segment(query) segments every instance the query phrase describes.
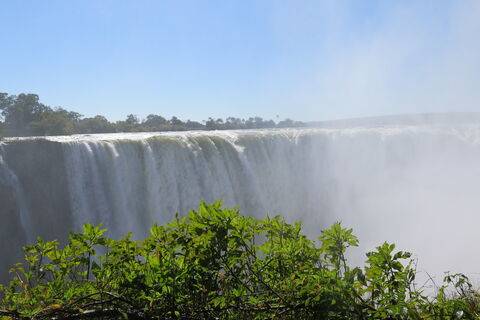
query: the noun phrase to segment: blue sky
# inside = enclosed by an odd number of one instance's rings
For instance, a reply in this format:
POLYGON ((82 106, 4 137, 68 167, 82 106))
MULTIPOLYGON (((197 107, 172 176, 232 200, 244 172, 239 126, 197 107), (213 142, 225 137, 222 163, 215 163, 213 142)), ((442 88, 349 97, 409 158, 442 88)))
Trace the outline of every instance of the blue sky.
POLYGON ((480 1, 476 0, 397 0, 268 1, 262 0, 213 1, 77 0, 0 1, 0 91, 15 94, 23 92, 38 93, 45 104, 75 110, 87 116, 101 114, 112 120, 124 119, 131 112, 142 118, 151 113, 195 120, 230 116, 241 117, 260 116, 267 119, 288 118, 299 120, 319 120, 406 113, 464 111, 480 111, 480 1))

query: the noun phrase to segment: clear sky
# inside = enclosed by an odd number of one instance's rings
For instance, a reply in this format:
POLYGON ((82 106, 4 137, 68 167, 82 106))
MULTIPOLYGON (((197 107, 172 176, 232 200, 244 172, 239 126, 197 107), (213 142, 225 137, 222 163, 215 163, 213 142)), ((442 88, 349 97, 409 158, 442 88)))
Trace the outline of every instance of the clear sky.
POLYGON ((474 0, 361 0, 342 1, 272 0, 167 1, 123 0, 20 0, 16 1, 0 0, 0 91, 15 94, 26 92, 39 94, 43 103, 52 106, 61 106, 88 116, 100 114, 112 120, 124 119, 131 112, 142 118, 151 113, 194 120, 231 116, 240 117, 260 116, 267 119, 288 118, 306 121, 407 113, 460 111, 480 111, 480 0, 474 0))

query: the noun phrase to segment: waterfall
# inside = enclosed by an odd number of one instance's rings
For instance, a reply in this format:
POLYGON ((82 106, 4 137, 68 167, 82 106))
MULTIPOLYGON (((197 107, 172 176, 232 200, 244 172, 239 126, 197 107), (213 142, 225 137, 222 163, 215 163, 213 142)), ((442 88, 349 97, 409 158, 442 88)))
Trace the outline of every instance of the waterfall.
MULTIPOLYGON (((0 211, 2 214, 2 220, 18 220, 21 227, 20 230, 15 231, 22 233, 27 241, 27 242, 31 242, 34 231, 30 217, 27 199, 26 199, 22 188, 15 173, 11 171, 7 164, 5 162, 2 156, 2 150, 3 148, 0 144, 0 187, 5 191, 10 190, 9 196, 17 206, 16 217, 3 217, 4 214, 13 213, 6 210, 7 205, 0 211)), ((3 207, 3 203, 0 203, 0 207, 3 207)))
MULTIPOLYGON (((79 135, 67 137, 21 138, 6 139, 0 149, 0 216, 5 225, 19 230, 2 229, 6 235, 21 234, 7 244, 9 254, 38 236, 64 239, 70 230, 80 231, 82 223, 103 223, 115 238, 131 230, 140 239, 155 220, 161 223, 169 222, 176 213, 183 214, 198 205, 200 198, 209 201, 223 199, 226 206, 238 206, 244 214, 260 217, 282 214, 291 222, 301 220, 308 235, 315 238, 321 230, 339 219, 359 236, 362 247, 352 251, 351 260, 362 262, 364 252, 385 241, 397 243, 400 248, 416 252, 421 266, 433 272, 447 271, 474 272, 480 261, 471 251, 480 238, 477 228, 480 205, 480 125, 416 125, 363 128, 326 129, 315 128, 231 131, 79 135)), ((5 271, 14 259, 20 258, 19 253, 0 267, 5 271)), ((3 257, 8 250, 0 247, 0 253, 3 257)))

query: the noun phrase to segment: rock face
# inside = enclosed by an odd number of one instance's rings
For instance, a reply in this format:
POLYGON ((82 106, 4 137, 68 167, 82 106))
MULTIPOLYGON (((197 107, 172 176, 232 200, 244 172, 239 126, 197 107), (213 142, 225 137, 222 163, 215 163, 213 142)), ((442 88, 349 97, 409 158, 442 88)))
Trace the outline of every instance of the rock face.
POLYGON ((295 129, 204 132, 117 134, 38 138, 7 139, 0 144, 0 254, 3 258, 0 269, 4 279, 6 269, 21 258, 19 248, 40 236, 45 239, 65 238, 71 230, 80 230, 82 223, 103 223, 116 236, 132 230, 140 239, 154 221, 167 222, 178 212, 182 214, 199 203, 200 198, 211 202, 222 198, 227 206, 238 205, 244 214, 260 216, 282 214, 291 221, 301 219, 310 235, 317 236, 320 229, 337 220, 354 229, 367 250, 385 240, 398 243, 405 249, 415 251, 426 266, 434 259, 439 270, 460 269, 450 263, 455 259, 466 259, 467 251, 455 249, 480 239, 475 228, 480 207, 480 125, 461 124, 456 126, 436 125, 395 126, 334 129, 295 129), (439 257, 439 247, 450 252, 445 258, 439 257))

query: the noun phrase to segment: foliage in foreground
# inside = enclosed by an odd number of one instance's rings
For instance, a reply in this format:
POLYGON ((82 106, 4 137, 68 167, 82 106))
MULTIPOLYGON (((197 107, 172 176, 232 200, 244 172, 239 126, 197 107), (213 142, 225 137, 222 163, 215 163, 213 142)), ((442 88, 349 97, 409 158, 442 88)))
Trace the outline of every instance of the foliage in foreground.
POLYGON ((133 241, 130 234, 117 241, 105 237, 101 226, 84 225, 84 233, 72 233, 68 244, 62 249, 57 241, 43 242, 40 238, 35 245, 26 247, 25 263, 13 267, 14 281, 0 289, 2 296, 0 318, 31 319, 247 319, 474 319, 479 317, 478 295, 464 275, 447 275, 445 284, 434 298, 427 296, 415 288, 415 269, 409 253, 395 250, 395 245, 385 243, 368 254, 365 268, 352 268, 346 264, 345 251, 350 246, 357 246, 358 242, 351 229, 344 229, 338 222, 320 234, 320 246, 302 235, 300 223, 288 224, 280 217, 258 220, 240 215, 237 209, 224 209, 220 202, 206 204, 202 202, 198 210, 163 226, 154 225, 148 238, 143 241, 133 241), (456 290, 455 294, 446 294, 448 286, 456 290))

